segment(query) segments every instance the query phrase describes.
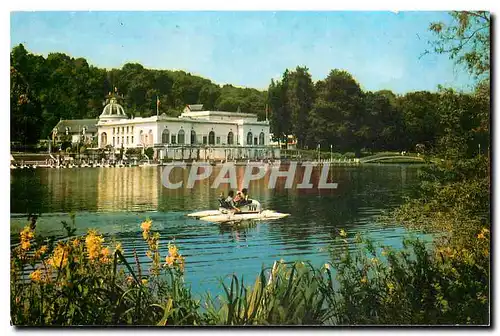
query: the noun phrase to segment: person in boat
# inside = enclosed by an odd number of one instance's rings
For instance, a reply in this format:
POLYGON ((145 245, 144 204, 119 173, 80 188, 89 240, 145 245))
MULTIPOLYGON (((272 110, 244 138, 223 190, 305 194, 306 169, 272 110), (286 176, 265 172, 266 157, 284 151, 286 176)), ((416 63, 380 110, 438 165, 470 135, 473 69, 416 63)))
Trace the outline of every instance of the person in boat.
POLYGON ((245 205, 251 202, 249 201, 248 196, 248 192, 247 188, 244 188, 240 191, 238 191, 237 195, 235 198, 235 203, 239 206, 245 205))
POLYGON ((234 191, 230 190, 228 193, 228 197, 225 200, 226 205, 227 203, 228 208, 237 211, 235 212, 240 212, 240 210, 236 205, 234 199, 234 191))

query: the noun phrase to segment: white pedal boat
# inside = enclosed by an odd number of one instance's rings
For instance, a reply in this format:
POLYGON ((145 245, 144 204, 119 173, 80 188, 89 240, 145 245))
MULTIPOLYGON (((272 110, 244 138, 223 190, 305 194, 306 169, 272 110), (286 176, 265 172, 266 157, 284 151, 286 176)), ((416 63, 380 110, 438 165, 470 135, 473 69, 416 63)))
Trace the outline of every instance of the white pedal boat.
POLYGON ((224 202, 220 200, 218 201, 222 204, 218 210, 213 210, 201 211, 189 214, 186 216, 196 218, 204 221, 216 223, 223 223, 247 220, 269 220, 280 219, 289 216, 290 214, 281 213, 271 210, 262 210, 260 202, 253 200, 247 204, 239 207, 240 212, 237 212, 224 207, 224 202))

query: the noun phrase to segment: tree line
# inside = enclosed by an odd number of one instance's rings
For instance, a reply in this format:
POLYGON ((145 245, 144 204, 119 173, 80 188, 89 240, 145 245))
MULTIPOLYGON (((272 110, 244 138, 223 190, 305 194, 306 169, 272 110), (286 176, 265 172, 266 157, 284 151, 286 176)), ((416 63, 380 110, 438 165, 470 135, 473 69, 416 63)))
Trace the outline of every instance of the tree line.
MULTIPOLYGON (((477 129, 484 120, 484 95, 480 92, 490 84, 479 85, 475 93, 463 93, 441 88, 436 92, 420 91, 397 95, 389 90, 363 91, 354 77, 346 71, 333 68, 325 79, 314 82, 307 67, 298 66, 292 71, 286 69, 280 79, 271 81, 267 91, 236 87, 229 85, 220 86, 207 79, 181 71, 147 69, 136 63, 127 63, 120 69, 101 69, 91 65, 83 58, 73 58, 62 53, 51 53, 47 57, 31 54, 20 44, 11 50, 11 140, 29 144, 48 137, 59 119, 97 118, 102 111, 105 95, 117 88, 127 113, 131 116, 148 116, 156 114, 156 103, 159 98, 161 112, 171 116, 178 116, 186 104, 202 103, 208 109, 257 113, 261 121, 269 116, 271 132, 276 140, 286 144, 289 135, 296 137, 298 148, 325 149, 333 148, 337 152, 354 152, 358 155, 363 151, 414 150, 417 144, 424 145, 427 150, 437 148, 449 127, 460 127, 465 130, 477 129), (458 115, 464 110, 466 115, 458 115)), ((468 135, 469 148, 487 148, 487 134, 468 135)))
MULTIPOLYGON (((296 139, 298 148, 317 148, 330 149, 330 145, 337 151, 345 152, 350 151, 359 153, 363 150, 371 151, 390 150, 415 150, 416 144, 422 144, 428 149, 435 149, 449 128, 460 128, 470 130, 478 128, 484 120, 483 112, 487 101, 478 91, 471 93, 463 93, 439 87, 438 92, 420 91, 397 95, 389 90, 371 91, 364 92, 349 72, 337 69, 332 70, 324 80, 313 82, 307 67, 298 67, 292 71, 286 69, 280 80, 272 80, 267 93, 269 106, 271 113, 271 130, 276 140, 285 143, 288 136, 293 135, 296 139)), ((472 148, 477 148, 481 144, 486 145, 485 135, 476 135, 468 139, 472 148)))

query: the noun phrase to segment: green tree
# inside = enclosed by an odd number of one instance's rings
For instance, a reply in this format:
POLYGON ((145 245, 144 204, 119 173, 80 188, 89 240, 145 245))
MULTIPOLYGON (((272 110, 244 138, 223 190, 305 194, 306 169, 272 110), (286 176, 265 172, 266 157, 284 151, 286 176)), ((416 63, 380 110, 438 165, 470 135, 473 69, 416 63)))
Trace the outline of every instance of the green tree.
POLYGON ((436 39, 430 42, 433 51, 442 54, 447 54, 459 64, 464 64, 471 73, 478 77, 489 77, 490 67, 490 22, 491 18, 489 12, 481 11, 455 11, 450 13, 451 21, 447 23, 441 22, 434 22, 430 24, 430 30, 436 34, 436 39))
POLYGON ((331 145, 340 150, 353 150, 359 154, 369 135, 368 127, 365 123, 364 95, 359 85, 349 73, 341 70, 336 69, 331 71, 325 80, 321 81, 316 84, 316 92, 317 98, 310 116, 310 134, 312 134, 312 143, 320 144, 322 148, 327 148, 331 145))
POLYGON ((289 74, 289 80, 287 96, 290 108, 291 118, 291 129, 292 133, 297 139, 298 148, 303 148, 306 143, 306 139, 308 132, 308 118, 313 105, 315 96, 314 85, 313 83, 307 67, 297 67, 296 70, 289 74))

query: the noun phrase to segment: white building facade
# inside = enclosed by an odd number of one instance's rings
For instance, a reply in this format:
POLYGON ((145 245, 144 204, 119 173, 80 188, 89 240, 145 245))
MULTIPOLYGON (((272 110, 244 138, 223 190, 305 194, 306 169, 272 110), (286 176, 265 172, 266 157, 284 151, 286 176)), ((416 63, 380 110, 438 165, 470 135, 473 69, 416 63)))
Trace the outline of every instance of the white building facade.
POLYGON ((117 103, 116 99, 111 98, 100 116, 97 124, 99 148, 113 147, 115 150, 133 148, 153 148, 155 159, 194 160, 218 160, 279 158, 279 149, 271 145, 269 139, 269 121, 257 121, 257 115, 236 112, 210 111, 204 111, 202 105, 188 105, 179 117, 169 117, 164 114, 148 117, 128 118, 122 106, 117 103))

